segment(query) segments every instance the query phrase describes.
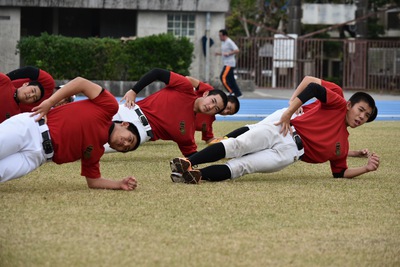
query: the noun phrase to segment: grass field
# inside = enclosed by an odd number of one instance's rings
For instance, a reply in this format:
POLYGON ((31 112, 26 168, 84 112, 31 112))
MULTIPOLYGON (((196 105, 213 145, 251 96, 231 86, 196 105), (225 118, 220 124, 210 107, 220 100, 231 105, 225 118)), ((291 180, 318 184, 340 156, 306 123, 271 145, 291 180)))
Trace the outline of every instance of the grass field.
MULTIPOLYGON (((80 162, 61 165, 48 163, 22 179, 0 184, 0 266, 215 266, 400 266, 400 162, 400 122, 378 122, 351 131, 351 149, 368 148, 382 156, 379 170, 351 180, 331 178, 329 164, 312 165, 299 162, 277 173, 248 175, 236 180, 218 183, 203 183, 199 185, 173 184, 169 177, 169 160, 181 154, 173 142, 160 141, 148 143, 131 154, 106 154, 101 163, 103 176, 117 179, 134 174, 139 181, 139 187, 133 192, 88 189, 84 178, 80 176, 80 162)), ((218 136, 242 126, 245 122, 216 122, 215 129, 218 136)), ((349 161, 349 166, 360 166, 366 164, 366 159, 354 158, 349 161)), ((199 140, 200 148, 204 146, 199 140)))

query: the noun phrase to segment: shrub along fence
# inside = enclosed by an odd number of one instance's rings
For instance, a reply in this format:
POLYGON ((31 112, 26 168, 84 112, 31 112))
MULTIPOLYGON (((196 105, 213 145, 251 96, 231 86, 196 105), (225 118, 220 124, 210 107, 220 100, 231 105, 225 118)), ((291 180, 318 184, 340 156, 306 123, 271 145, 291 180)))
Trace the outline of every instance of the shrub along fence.
POLYGON ((68 37, 44 33, 38 37, 29 36, 22 38, 18 43, 16 52, 20 53, 23 65, 32 65, 43 69, 50 73, 54 79, 61 80, 68 80, 80 76, 84 77, 90 80, 133 81, 137 81, 142 75, 153 68, 157 67, 172 70, 183 75, 189 75, 189 68, 192 62, 192 58, 194 47, 188 38, 178 38, 168 34, 154 35, 127 41, 121 41, 120 39, 104 38, 84 38, 68 37))

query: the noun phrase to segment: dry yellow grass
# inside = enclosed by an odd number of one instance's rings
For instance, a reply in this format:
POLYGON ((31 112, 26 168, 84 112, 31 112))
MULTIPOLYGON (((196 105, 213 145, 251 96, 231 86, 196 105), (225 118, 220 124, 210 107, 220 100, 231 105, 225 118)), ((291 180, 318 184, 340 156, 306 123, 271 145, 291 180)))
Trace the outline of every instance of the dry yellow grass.
MULTIPOLYGON (((58 165, 49 163, 23 178, 0 185, 0 266, 400 266, 400 209, 399 156, 400 122, 375 122, 351 131, 351 148, 368 148, 380 154, 382 162, 379 170, 352 180, 332 179, 328 164, 312 165, 299 162, 280 172, 272 174, 252 174, 233 181, 196 185, 174 184, 169 179, 169 159, 181 155, 175 143, 161 141, 148 143, 135 152, 126 154, 106 154, 101 161, 103 176, 117 179, 133 174, 139 179, 139 188, 132 192, 87 189, 85 179, 80 176, 80 162, 58 165)), ((219 136, 241 126, 244 122, 217 122, 215 129, 219 136)), ((367 160, 355 158, 350 160, 350 166, 364 165, 367 160)))

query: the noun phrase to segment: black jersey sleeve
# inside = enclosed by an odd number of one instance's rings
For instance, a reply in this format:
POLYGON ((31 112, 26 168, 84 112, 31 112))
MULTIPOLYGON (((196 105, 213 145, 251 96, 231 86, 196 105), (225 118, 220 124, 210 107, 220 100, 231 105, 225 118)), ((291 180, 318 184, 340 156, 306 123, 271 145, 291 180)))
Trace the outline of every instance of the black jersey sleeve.
POLYGON ((10 80, 14 80, 27 78, 31 80, 37 80, 39 76, 39 69, 35 67, 29 66, 25 67, 23 67, 10 72, 6 74, 10 79, 10 80))
POLYGON ((326 88, 316 83, 311 83, 306 86, 306 87, 297 97, 301 100, 303 104, 314 97, 321 101, 321 102, 326 103, 326 88))
POLYGON ((164 69, 156 68, 155 68, 142 76, 138 82, 133 86, 132 90, 138 94, 141 90, 150 84, 155 81, 161 81, 165 83, 165 84, 169 84, 170 78, 170 71, 164 69))
POLYGON ((245 126, 242 127, 237 129, 231 132, 224 136, 229 137, 234 137, 234 138, 248 131, 249 129, 249 127, 245 126))
POLYGON ((347 169, 343 169, 341 172, 337 173, 332 173, 334 178, 344 178, 344 173, 346 170, 347 169))

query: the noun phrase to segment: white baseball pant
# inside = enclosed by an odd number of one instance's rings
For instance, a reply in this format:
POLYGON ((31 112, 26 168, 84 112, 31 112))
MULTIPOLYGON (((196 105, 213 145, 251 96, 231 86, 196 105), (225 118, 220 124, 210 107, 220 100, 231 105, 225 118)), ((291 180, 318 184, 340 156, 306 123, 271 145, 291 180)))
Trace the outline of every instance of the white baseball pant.
POLYGON ((249 130, 236 138, 229 138, 222 141, 226 151, 226 158, 233 158, 226 163, 231 170, 232 178, 237 178, 246 174, 261 172, 269 173, 278 171, 297 161, 304 153, 304 149, 298 150, 297 146, 290 133, 284 136, 280 133, 281 126, 275 126, 274 123, 276 117, 284 111, 278 109, 277 114, 273 113, 269 120, 264 120, 259 123, 252 125, 249 130))
POLYGON ((31 113, 21 113, 10 118, 0 124, 0 182, 3 182, 23 176, 33 171, 47 161, 42 144, 42 138, 39 126, 34 117, 30 117, 31 113))

